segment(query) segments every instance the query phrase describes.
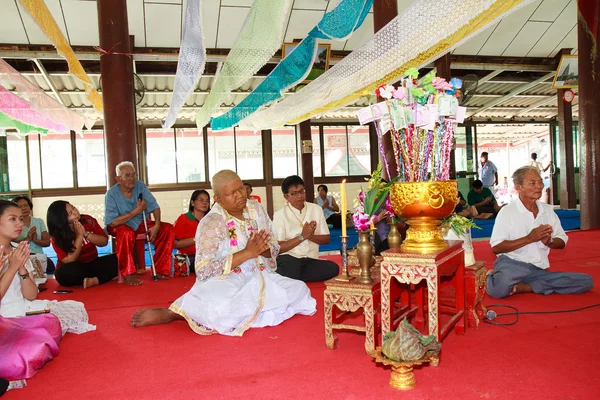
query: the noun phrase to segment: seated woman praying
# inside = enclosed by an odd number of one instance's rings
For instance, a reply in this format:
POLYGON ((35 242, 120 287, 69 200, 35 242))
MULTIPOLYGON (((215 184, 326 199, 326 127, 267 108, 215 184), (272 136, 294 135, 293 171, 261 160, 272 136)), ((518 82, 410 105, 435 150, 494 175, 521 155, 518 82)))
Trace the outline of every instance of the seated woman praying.
POLYGON ((105 247, 108 242, 108 237, 95 218, 89 215, 81 215, 76 207, 65 201, 57 200, 50 205, 47 212, 47 219, 53 247, 57 254, 58 260, 58 265, 54 276, 61 286, 83 286, 84 289, 108 282, 118 275, 118 262, 115 253, 99 257, 96 246, 105 247))
POLYGON ((29 314, 46 313, 51 313, 57 316, 60 322, 63 336, 66 332, 81 333, 96 329, 94 325, 88 325, 88 315, 82 303, 68 300, 62 301, 36 300, 38 292, 32 272, 33 268, 29 259, 29 242, 21 242, 14 250, 10 244, 22 233, 23 225, 21 218, 21 211, 16 203, 0 199, 0 317, 23 317, 29 314))
POLYGON ((311 296, 308 288, 304 282, 284 277, 274 272, 276 265, 275 261, 280 248, 273 234, 271 221, 262 207, 256 201, 248 201, 243 183, 235 172, 223 169, 212 177, 215 204, 209 214, 200 220, 196 235, 196 282, 191 290, 175 301, 169 308, 144 309, 136 311, 129 322, 135 327, 171 322, 175 320, 185 320, 194 332, 204 335, 216 333, 232 336, 241 336, 250 327, 275 326, 296 314, 313 315, 316 310, 316 302, 311 296))
POLYGON ((318 193, 317 197, 315 198, 313 202, 321 207, 323 211, 327 224, 332 226, 334 228, 341 228, 341 220, 342 216, 339 213, 339 208, 334 197, 328 194, 328 187, 325 185, 319 185, 317 189, 318 193))
POLYGON ((174 229, 175 237, 174 248, 178 250, 178 254, 188 256, 190 272, 195 274, 194 265, 196 249, 195 242, 195 236, 199 221, 210 211, 210 198, 209 193, 205 190, 195 190, 191 195, 188 212, 180 215, 174 224, 174 229))
POLYGON ((21 210, 23 223, 23 230, 20 236, 14 242, 20 242, 24 240, 29 241, 29 247, 32 254, 40 255, 47 260, 46 273, 54 273, 55 266, 52 260, 44 255, 43 247, 50 247, 50 237, 43 220, 32 216, 33 208, 33 204, 27 196, 18 196, 13 199, 13 202, 17 203, 21 210))

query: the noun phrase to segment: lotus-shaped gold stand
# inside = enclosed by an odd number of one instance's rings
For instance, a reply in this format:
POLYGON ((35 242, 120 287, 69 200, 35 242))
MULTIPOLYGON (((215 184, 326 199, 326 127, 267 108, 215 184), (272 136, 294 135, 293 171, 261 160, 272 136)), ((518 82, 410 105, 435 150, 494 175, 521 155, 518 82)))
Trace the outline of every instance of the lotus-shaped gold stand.
POLYGON ((413 361, 400 362, 389 359, 381 353, 381 347, 377 347, 370 355, 375 358, 375 362, 393 366, 389 382, 389 385, 393 388, 401 390, 410 390, 416 386, 416 380, 414 376, 413 369, 414 365, 420 365, 427 362, 434 366, 438 366, 439 362, 439 356, 436 354, 426 355, 421 359, 413 361))
POLYGON ((459 201, 457 183, 456 181, 432 181, 430 182, 397 182, 392 185, 390 192, 391 201, 395 214, 400 217, 408 218, 409 229, 406 234, 406 238, 401 246, 402 250, 407 251, 428 252, 443 249, 448 246, 441 233, 441 219, 451 215, 459 201))

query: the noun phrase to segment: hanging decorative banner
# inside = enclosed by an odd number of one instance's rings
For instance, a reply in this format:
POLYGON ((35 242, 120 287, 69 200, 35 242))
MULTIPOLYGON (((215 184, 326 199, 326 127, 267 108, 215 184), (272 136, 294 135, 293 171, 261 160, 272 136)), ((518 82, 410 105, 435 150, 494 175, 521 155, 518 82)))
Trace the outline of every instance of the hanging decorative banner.
POLYGON ((21 4, 25 7, 41 29, 52 42, 60 55, 66 60, 69 67, 69 72, 78 78, 83 82, 86 95, 96 110, 102 113, 103 111, 102 97, 94 87, 84 69, 74 53, 70 45, 64 36, 43 0, 20 0, 21 4))
MULTIPOLYGON (((5 84, 13 86, 23 99, 28 102, 32 110, 36 111, 52 120, 57 124, 77 132, 81 132, 87 121, 84 117, 69 109, 52 98, 48 95, 39 87, 27 79, 2 59, 0 59, 0 84, 5 84)), ((91 127, 91 122, 87 124, 91 127)))
POLYGON ((281 98, 287 89, 303 81, 308 74, 317 54, 317 38, 342 40, 348 38, 363 22, 372 6, 373 0, 342 0, 333 10, 325 14, 321 20, 289 55, 285 57, 267 77, 264 81, 236 106, 223 115, 216 118, 211 118, 211 129, 216 130, 223 130, 238 124, 242 120, 257 110, 262 106, 281 98))
POLYGON ((204 127, 209 121, 210 115, 222 102, 231 91, 238 88, 254 76, 259 69, 265 65, 281 45, 292 2, 292 0, 255 0, 238 37, 218 74, 211 90, 203 106, 196 116, 196 123, 199 128, 204 127))
POLYGON ((3 131, 7 129, 13 129, 17 130, 20 134, 25 135, 33 132, 43 134, 47 134, 49 130, 29 125, 21 122, 17 120, 12 119, 2 112, 0 112, 0 131, 3 131))
POLYGON ((396 81, 401 78, 408 68, 427 65, 442 55, 457 47, 489 26, 532 0, 421 0, 415 2, 408 8, 375 34, 372 40, 350 54, 301 90, 266 109, 253 114, 240 124, 241 128, 257 130, 298 123, 311 117, 346 105, 372 93, 380 85, 396 81))
POLYGON ((48 117, 43 115, 32 109, 29 103, 0 86, 0 112, 5 113, 7 117, 25 124, 41 128, 60 133, 69 131, 69 129, 62 125, 58 124, 48 117))
POLYGON ((196 86, 205 68, 206 54, 203 37, 200 0, 188 0, 186 4, 183 31, 172 98, 166 119, 162 122, 163 129, 168 129, 175 123, 177 116, 185 101, 196 86))

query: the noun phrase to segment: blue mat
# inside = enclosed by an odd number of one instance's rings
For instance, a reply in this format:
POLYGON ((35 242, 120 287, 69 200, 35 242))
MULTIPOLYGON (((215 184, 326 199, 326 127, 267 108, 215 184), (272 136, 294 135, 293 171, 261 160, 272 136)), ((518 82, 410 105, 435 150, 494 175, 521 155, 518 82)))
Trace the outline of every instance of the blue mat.
MULTIPOLYGON (((580 229, 580 210, 555 210, 555 211, 559 218, 562 226, 565 231, 580 229)), ((472 238, 487 238, 491 237, 495 219, 488 220, 473 220, 481 229, 472 229, 472 238)), ((336 251, 341 249, 341 241, 340 237, 341 233, 341 229, 330 229, 330 244, 319 246, 319 251, 323 252, 328 251, 336 251)), ((348 229, 348 233, 349 239, 348 248, 353 248, 358 242, 358 234, 352 229, 348 229)))

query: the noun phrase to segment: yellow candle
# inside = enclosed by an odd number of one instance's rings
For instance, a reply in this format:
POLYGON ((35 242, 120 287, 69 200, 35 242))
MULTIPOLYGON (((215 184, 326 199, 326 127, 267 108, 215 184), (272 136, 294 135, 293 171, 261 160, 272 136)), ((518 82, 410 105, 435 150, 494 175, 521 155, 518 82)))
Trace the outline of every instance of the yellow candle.
POLYGON ((341 208, 341 221, 342 237, 346 237, 346 224, 347 208, 346 189, 345 184, 346 180, 344 179, 341 184, 340 186, 341 208))

